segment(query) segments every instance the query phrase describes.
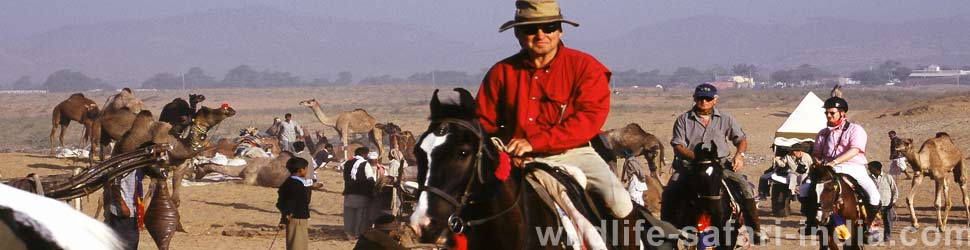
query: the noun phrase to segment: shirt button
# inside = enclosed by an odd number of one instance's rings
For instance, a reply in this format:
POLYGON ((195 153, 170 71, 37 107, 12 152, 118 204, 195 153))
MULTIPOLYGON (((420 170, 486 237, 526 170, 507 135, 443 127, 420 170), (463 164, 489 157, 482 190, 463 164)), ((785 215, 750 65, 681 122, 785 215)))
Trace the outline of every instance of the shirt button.
POLYGON ((537 100, 537 97, 533 96, 532 98, 531 96, 531 100, 537 100))
POLYGON ((549 70, 546 70, 543 72, 548 73, 549 73, 549 70))
POLYGON ((528 119, 530 122, 533 121, 533 118, 528 118, 528 119))
POLYGON ((534 76, 534 79, 538 79, 538 76, 534 76))

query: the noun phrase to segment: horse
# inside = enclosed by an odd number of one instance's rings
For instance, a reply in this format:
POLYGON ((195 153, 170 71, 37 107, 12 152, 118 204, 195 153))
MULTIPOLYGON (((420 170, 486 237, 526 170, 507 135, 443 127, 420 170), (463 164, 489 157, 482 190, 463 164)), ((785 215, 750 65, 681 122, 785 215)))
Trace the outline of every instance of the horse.
POLYGON ((3 249, 123 249, 123 244, 118 238, 114 231, 102 223, 72 208, 65 203, 21 190, 0 183, 0 243, 3 249))
POLYGON ((860 202, 855 190, 858 186, 853 187, 847 176, 835 172, 833 168, 825 166, 815 166, 810 171, 810 176, 815 186, 814 190, 818 201, 818 208, 816 218, 820 225, 824 225, 825 229, 824 234, 818 238, 820 249, 839 249, 840 240, 845 243, 845 249, 863 249, 863 227, 856 222, 864 221, 860 202), (848 230, 848 236, 842 229, 838 236, 836 233, 840 223, 844 223, 848 230), (838 219, 833 219, 832 214, 838 215, 838 219), (838 239, 844 237, 846 239, 838 239))
MULTIPOLYGON (((431 115, 428 130, 420 136, 415 151, 417 158, 419 191, 418 204, 410 219, 410 224, 422 243, 446 244, 452 247, 472 249, 559 249, 568 244, 567 237, 542 238, 542 230, 563 230, 557 213, 544 204, 538 191, 526 182, 527 175, 545 164, 534 162, 526 164, 523 168, 512 167, 506 155, 486 137, 476 116, 474 99, 467 90, 455 88, 461 98, 458 103, 441 103, 436 89, 431 102, 431 115)), ((638 220, 642 213, 635 212, 603 230, 627 236, 642 235, 633 231, 643 222, 638 220)), ((642 239, 609 242, 611 249, 639 249, 642 239)), ((653 246, 644 245, 645 249, 657 249, 653 246)))
POLYGON ((744 225, 741 217, 740 208, 736 198, 741 195, 737 188, 729 188, 731 184, 725 180, 723 173, 724 168, 723 164, 717 156, 717 147, 712 141, 709 149, 705 149, 703 144, 697 145, 694 150, 695 157, 681 174, 680 178, 687 178, 686 185, 672 197, 688 197, 684 199, 673 199, 663 202, 674 202, 679 203, 668 207, 677 208, 676 212, 665 211, 665 214, 672 218, 662 218, 674 224, 677 228, 694 227, 698 232, 696 243, 708 246, 716 245, 718 249, 733 249, 746 244, 738 239, 746 239, 739 234, 744 225), (713 228, 713 233, 703 233, 707 227, 713 228))

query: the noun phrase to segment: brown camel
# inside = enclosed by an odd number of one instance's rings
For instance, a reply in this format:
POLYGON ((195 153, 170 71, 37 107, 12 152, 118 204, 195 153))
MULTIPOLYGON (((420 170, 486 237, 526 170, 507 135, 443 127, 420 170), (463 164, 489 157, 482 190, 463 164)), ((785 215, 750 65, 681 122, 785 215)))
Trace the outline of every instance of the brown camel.
POLYGON ((912 187, 907 199, 913 227, 918 228, 919 224, 915 214, 913 199, 916 193, 915 191, 922 182, 924 174, 934 180, 936 184, 934 206, 937 212, 937 226, 941 231, 945 229, 951 207, 951 201, 949 197, 949 186, 946 175, 952 171, 954 180, 958 185, 963 196, 963 202, 966 214, 970 219, 970 200, 967 196, 965 167, 962 153, 956 146, 948 134, 940 131, 935 138, 927 139, 917 153, 911 139, 900 139, 895 149, 903 154, 914 171, 912 187))
POLYGON ((52 116, 52 127, 50 137, 50 143, 51 145, 50 154, 54 155, 54 142, 58 129, 60 129, 59 141, 62 148, 64 145, 64 139, 65 133, 71 121, 76 121, 84 126, 84 132, 81 141, 82 147, 92 134, 93 124, 97 118, 100 112, 98 106, 94 101, 87 98, 82 93, 76 93, 60 103, 53 109, 52 116))
POLYGON ((414 153, 414 148, 416 145, 416 139, 411 131, 403 131, 397 136, 399 137, 398 142, 397 148, 402 152, 404 156, 404 160, 410 165, 414 166, 417 164, 416 157, 414 153))
MULTIPOLYGON (((642 127, 635 123, 630 123, 624 127, 617 129, 612 129, 604 132, 616 157, 624 157, 631 156, 633 157, 644 156, 649 166, 651 174, 659 180, 661 171, 665 161, 664 156, 664 147, 657 137, 643 130, 642 127)), ((617 165, 616 158, 607 160, 611 168, 618 177, 622 171, 617 165)))
POLYGON ((136 115, 144 109, 144 104, 139 99, 135 98, 130 89, 124 88, 121 92, 108 98, 101 113, 94 123, 91 136, 94 144, 90 153, 91 159, 97 154, 101 160, 105 159, 104 148, 113 141, 119 141, 125 133, 131 127, 136 115))
POLYGON ((196 173, 196 179, 199 179, 206 174, 214 172, 229 176, 242 177, 242 184, 262 186, 265 187, 278 188, 290 174, 285 167, 286 162, 292 157, 292 153, 286 151, 273 158, 262 158, 246 159, 247 163, 241 166, 225 166, 213 164, 205 164, 199 167, 199 172, 196 173))
POLYGON ((202 107, 193 118, 193 125, 189 128, 191 132, 184 138, 177 138, 170 134, 171 124, 155 121, 150 111, 141 111, 132 122, 132 126, 123 136, 114 150, 115 153, 122 153, 131 151, 148 144, 167 144, 172 147, 168 152, 167 166, 178 166, 174 168, 164 167, 172 170, 172 195, 169 199, 165 181, 152 180, 154 190, 165 189, 159 193, 164 195, 154 198, 146 213, 145 225, 160 249, 167 249, 168 243, 176 228, 182 228, 178 220, 179 192, 184 174, 187 169, 186 161, 201 152, 208 137, 207 132, 226 118, 233 116, 236 112, 226 104, 217 109, 202 107), (167 209, 165 211, 152 211, 155 207, 167 209), (157 201, 160 205, 155 205, 157 201))
POLYGON ((326 126, 334 128, 337 132, 341 140, 342 145, 344 149, 343 155, 343 159, 347 159, 349 142, 348 138, 351 133, 362 133, 369 132, 369 138, 378 148, 378 153, 384 156, 384 148, 382 144, 383 131, 377 126, 377 120, 362 109, 356 109, 352 111, 340 113, 335 120, 325 115, 319 106, 319 103, 314 99, 304 101, 300 102, 300 105, 310 108, 318 120, 326 126))

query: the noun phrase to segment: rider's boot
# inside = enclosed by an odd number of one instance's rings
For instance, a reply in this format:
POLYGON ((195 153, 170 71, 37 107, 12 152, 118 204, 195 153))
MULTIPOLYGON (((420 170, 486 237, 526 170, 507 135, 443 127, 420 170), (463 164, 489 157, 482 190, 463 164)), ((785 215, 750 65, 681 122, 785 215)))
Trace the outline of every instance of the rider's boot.
POLYGON ((873 222, 878 216, 880 210, 878 205, 871 205, 867 204, 863 207, 865 208, 866 215, 863 226, 864 233, 863 238, 863 244, 869 244, 869 236, 871 233, 871 227, 873 222))
POLYGON ((744 218, 746 225, 750 225, 753 230, 752 239, 752 244, 762 244, 768 240, 763 231, 761 231, 760 222, 756 205, 756 201, 752 198, 753 199, 744 199, 744 203, 742 207, 742 214, 744 218))

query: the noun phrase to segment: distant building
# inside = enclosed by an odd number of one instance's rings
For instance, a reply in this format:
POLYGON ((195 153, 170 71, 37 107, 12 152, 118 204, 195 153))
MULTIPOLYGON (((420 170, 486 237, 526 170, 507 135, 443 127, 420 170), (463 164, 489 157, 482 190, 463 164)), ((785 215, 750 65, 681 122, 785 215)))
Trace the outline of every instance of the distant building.
POLYGON ((753 78, 747 77, 740 75, 728 75, 724 76, 715 76, 714 82, 734 82, 734 87, 739 88, 752 88, 755 84, 753 78))
POLYGON ((738 84, 734 82, 724 81, 717 81, 715 82, 705 82, 714 86, 718 89, 724 89, 733 88, 738 84))
POLYGON ((958 76, 966 75, 970 75, 970 71, 964 70, 942 70, 940 66, 936 65, 931 65, 925 69, 919 70, 913 70, 909 76, 911 78, 930 78, 945 77, 954 78, 958 76))

